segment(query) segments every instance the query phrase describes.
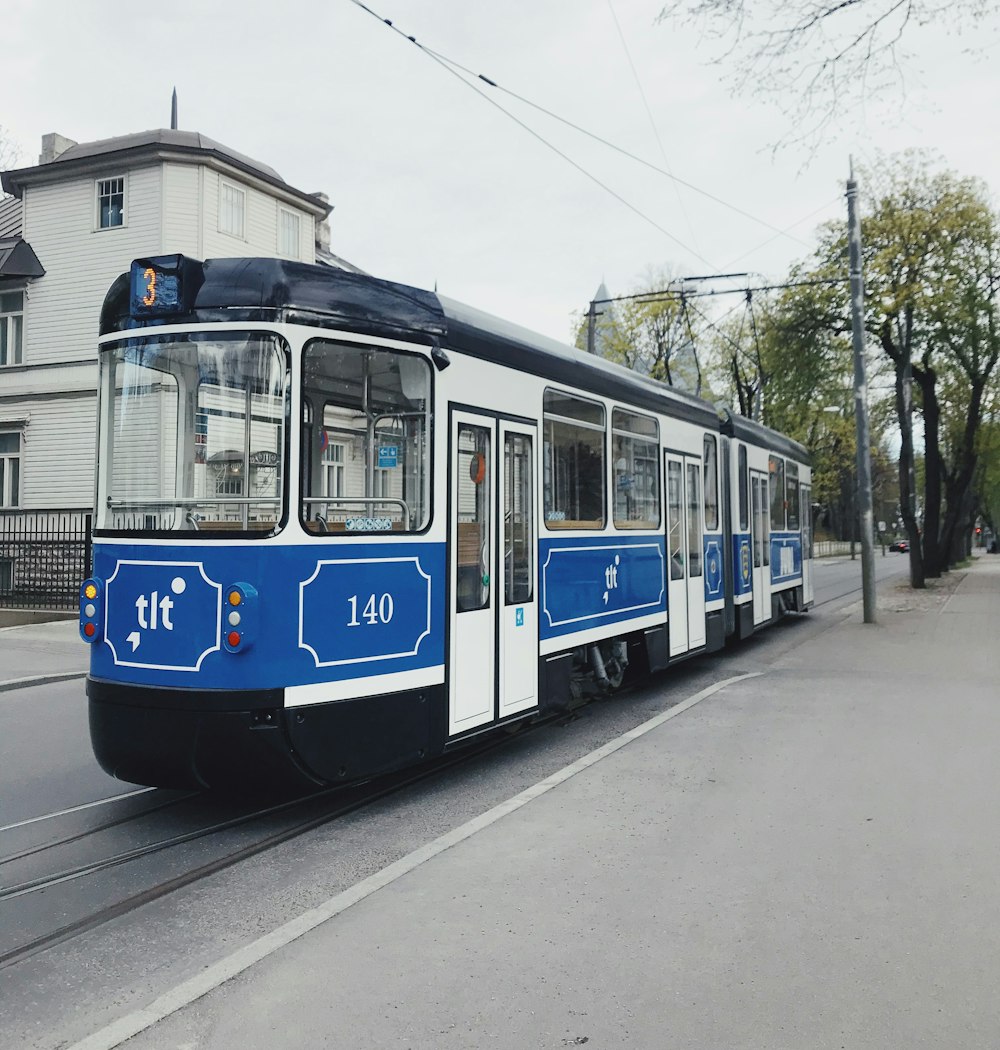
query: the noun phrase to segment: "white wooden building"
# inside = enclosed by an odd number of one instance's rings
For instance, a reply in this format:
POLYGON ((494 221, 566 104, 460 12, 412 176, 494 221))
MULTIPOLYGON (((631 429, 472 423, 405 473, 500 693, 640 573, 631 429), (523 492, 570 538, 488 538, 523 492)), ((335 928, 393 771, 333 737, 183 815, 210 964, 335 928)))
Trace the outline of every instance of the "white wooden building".
POLYGON ((135 257, 179 253, 200 257, 273 256, 357 269, 330 254, 327 218, 331 209, 324 194, 307 193, 287 184, 276 171, 196 132, 160 129, 81 145, 58 135, 44 135, 38 165, 2 173, 2 188, 11 197, 0 199, 0 508, 89 507, 93 502, 97 363, 96 344, 100 309, 109 286, 135 257))

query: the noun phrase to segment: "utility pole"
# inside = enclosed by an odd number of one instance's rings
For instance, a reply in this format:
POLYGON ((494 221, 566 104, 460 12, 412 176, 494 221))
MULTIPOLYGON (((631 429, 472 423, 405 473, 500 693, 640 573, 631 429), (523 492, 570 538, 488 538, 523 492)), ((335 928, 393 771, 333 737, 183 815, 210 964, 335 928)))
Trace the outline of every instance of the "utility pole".
POLYGON ((592 300, 590 306, 588 313, 587 342, 587 352, 592 355, 596 354, 596 302, 592 300))
POLYGON ((876 623, 874 536, 867 388, 864 337, 864 291, 862 271, 861 231, 857 205, 857 188, 851 159, 847 191, 850 281, 854 370, 854 400, 857 453, 857 498, 861 532, 863 607, 864 623, 871 624, 876 623))

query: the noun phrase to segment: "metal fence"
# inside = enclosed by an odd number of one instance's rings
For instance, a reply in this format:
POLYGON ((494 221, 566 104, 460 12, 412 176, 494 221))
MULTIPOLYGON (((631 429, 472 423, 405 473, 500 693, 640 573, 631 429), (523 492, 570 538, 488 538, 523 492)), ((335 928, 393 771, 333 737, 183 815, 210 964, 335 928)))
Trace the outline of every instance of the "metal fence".
POLYGON ((63 610, 74 610, 78 604, 80 583, 90 574, 92 559, 92 509, 51 509, 15 510, 0 511, 0 608, 63 610))

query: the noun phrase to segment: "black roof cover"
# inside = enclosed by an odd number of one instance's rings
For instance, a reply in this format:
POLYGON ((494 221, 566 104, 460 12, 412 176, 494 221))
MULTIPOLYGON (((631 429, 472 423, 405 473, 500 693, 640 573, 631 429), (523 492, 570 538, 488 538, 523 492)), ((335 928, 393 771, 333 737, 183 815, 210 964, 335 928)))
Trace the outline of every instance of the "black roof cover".
MULTIPOLYGON (((409 338, 423 334, 427 343, 444 335, 445 327, 444 314, 435 294, 400 284, 332 268, 271 258, 211 259, 202 264, 189 260, 196 268, 200 266, 203 279, 189 316, 172 316, 163 323, 222 321, 289 321, 381 335, 405 334, 409 338)), ((101 335, 138 326, 129 315, 129 276, 123 273, 107 294, 101 316, 101 335)))

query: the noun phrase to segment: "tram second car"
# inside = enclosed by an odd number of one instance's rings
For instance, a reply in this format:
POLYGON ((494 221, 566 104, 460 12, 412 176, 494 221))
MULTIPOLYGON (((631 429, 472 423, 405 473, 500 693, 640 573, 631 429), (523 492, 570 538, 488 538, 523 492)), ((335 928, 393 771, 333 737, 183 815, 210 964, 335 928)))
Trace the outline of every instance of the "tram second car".
POLYGON ((127 781, 164 786, 226 787, 274 783, 331 784, 417 763, 496 726, 560 709, 741 637, 812 603, 809 468, 807 450, 785 437, 664 385, 426 291, 333 269, 270 259, 209 260, 165 256, 135 261, 107 295, 101 318, 97 490, 93 576, 81 587, 81 635, 92 649, 87 687, 93 747, 103 769, 127 781))

